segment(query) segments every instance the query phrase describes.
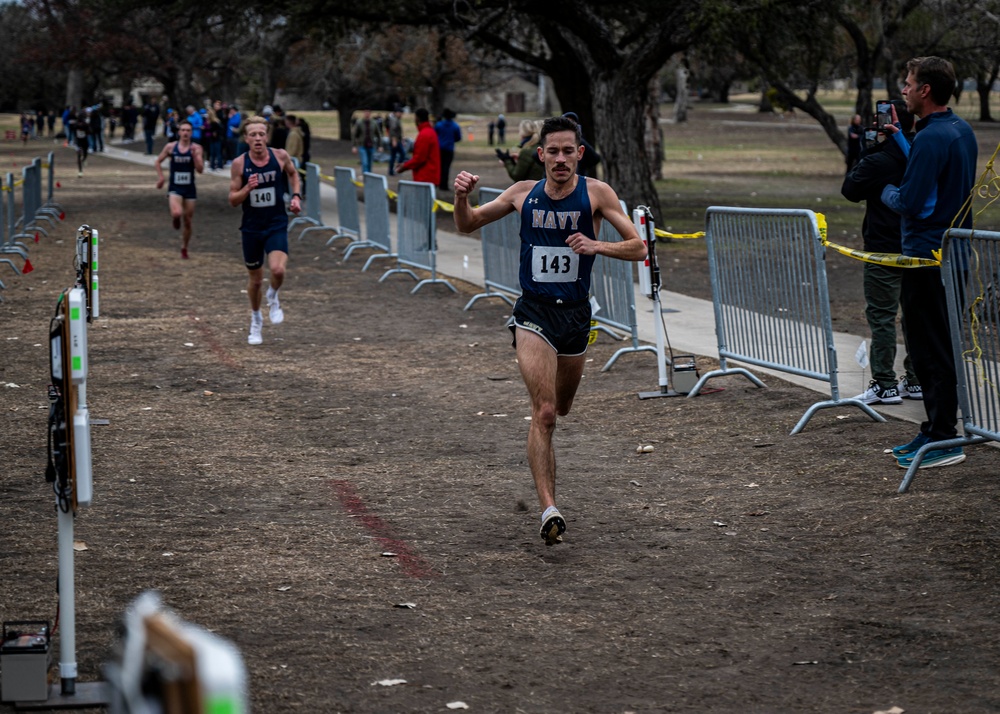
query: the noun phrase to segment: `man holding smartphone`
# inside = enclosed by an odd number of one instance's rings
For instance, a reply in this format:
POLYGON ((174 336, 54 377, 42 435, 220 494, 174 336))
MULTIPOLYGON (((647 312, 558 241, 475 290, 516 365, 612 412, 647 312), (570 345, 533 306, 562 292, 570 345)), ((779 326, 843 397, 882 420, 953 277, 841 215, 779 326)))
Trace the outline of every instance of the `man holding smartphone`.
MULTIPOLYGON (((978 153, 978 142, 969 124, 954 114, 947 105, 956 87, 956 75, 950 62, 936 56, 910 59, 902 93, 908 109, 919 119, 911 148, 897 126, 890 124, 884 127, 908 156, 907 168, 898 188, 891 184, 882 189, 882 202, 902 216, 902 254, 909 256, 933 259, 933 251, 941 249, 943 233, 951 227, 975 185, 978 153)), ((906 268, 902 278, 901 301, 914 368, 922 386, 927 419, 912 442, 892 448, 899 467, 909 468, 917 451, 925 444, 956 438, 957 432, 957 381, 951 342, 946 297, 939 267, 906 268)), ((919 468, 958 464, 966 458, 962 447, 931 449, 925 453, 919 468)), ((967 213, 956 227, 971 228, 971 214, 967 213)))

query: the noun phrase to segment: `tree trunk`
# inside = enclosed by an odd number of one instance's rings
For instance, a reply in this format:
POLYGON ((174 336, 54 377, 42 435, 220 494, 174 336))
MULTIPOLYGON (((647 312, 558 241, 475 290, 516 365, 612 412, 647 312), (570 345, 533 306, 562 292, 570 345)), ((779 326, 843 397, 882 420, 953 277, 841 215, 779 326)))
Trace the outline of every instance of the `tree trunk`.
POLYGON ((770 88, 770 84, 763 75, 759 78, 761 83, 759 113, 773 113, 774 109, 767 92, 770 88))
POLYGON ((646 156, 649 163, 651 178, 655 181, 663 178, 664 151, 663 146, 663 134, 660 124, 661 83, 658 76, 654 76, 648 84, 648 100, 645 104, 645 136, 646 156))
POLYGON ((353 115, 357 108, 357 102, 350 98, 344 98, 343 95, 337 104, 339 131, 339 140, 352 141, 353 115))
POLYGON ((989 102, 991 90, 1000 75, 1000 62, 994 62, 991 67, 987 76, 981 75, 977 76, 977 92, 979 96, 980 112, 980 121, 984 121, 991 122, 995 120, 992 117, 989 102))
POLYGON ((68 72, 66 86, 66 105, 77 108, 81 107, 83 99, 83 73, 81 69, 77 68, 71 68, 68 72))
POLYGON ((646 93, 633 86, 626 73, 617 73, 613 75, 598 74, 591 77, 596 134, 606 171, 606 181, 626 204, 629 211, 639 205, 649 206, 655 218, 660 216, 660 206, 646 154, 644 133, 646 93), (629 82, 629 86, 620 86, 615 79, 624 79, 629 82))
POLYGON ((728 79, 720 83, 718 101, 723 104, 728 104, 730 100, 729 99, 730 92, 732 84, 732 80, 728 79))
POLYGON ((688 98, 688 85, 687 83, 689 74, 687 69, 682 66, 677 68, 676 73, 676 94, 674 114, 674 123, 683 123, 687 121, 688 98))

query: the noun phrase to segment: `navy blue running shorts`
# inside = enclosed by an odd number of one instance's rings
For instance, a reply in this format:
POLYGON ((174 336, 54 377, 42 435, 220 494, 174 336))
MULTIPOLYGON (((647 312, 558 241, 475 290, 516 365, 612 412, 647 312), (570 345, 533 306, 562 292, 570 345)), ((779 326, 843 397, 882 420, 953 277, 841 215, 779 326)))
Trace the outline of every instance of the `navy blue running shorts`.
POLYGON ((590 331, 591 307, 589 299, 562 303, 523 294, 517 300, 513 309, 513 322, 510 326, 513 336, 512 345, 516 347, 517 329, 530 330, 544 339, 556 352, 560 356, 578 356, 586 353, 590 331))
POLYGON ((244 261, 247 269, 254 270, 263 267, 265 255, 277 250, 287 254, 289 250, 288 242, 287 224, 264 230, 241 230, 244 261))

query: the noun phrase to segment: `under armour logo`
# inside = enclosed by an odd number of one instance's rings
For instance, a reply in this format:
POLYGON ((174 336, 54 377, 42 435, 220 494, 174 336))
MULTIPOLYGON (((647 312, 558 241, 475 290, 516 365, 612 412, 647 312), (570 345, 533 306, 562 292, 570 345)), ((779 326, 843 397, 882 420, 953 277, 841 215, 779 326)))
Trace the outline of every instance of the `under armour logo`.
POLYGON ((537 204, 539 200, 538 198, 529 198, 528 201, 529 204, 537 204))

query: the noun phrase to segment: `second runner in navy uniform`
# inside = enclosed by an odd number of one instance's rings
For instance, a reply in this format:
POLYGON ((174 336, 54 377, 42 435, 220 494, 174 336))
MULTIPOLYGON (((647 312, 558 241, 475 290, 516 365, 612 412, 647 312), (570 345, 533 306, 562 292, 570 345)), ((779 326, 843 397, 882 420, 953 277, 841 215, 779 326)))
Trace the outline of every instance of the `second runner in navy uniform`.
POLYGON ((263 319, 260 309, 261 305, 265 258, 270 274, 270 284, 266 294, 271 324, 280 324, 284 317, 278 294, 284 280, 288 257, 287 216, 284 204, 284 195, 290 186, 292 194, 290 210, 297 214, 301 209, 299 174, 285 149, 270 149, 267 144, 269 124, 264 117, 255 116, 247 119, 243 130, 249 150, 235 159, 231 166, 231 181, 229 199, 233 207, 242 205, 243 213, 241 228, 244 261, 248 272, 248 295, 252 313, 248 343, 254 345, 261 344, 263 319))
POLYGON ((463 171, 455 178, 455 222, 460 231, 469 233, 516 210, 521 216, 521 246, 520 279, 522 294, 515 306, 513 332, 518 364, 532 403, 528 441, 528 459, 542 511, 541 537, 549 545, 560 542, 567 526, 555 503, 555 457, 551 441, 557 417, 568 415, 583 373, 591 312, 589 301, 590 278, 596 254, 629 261, 643 260, 647 250, 611 187, 601 181, 580 176, 575 171, 585 151, 577 123, 566 117, 546 119, 541 130, 538 154, 546 169, 543 181, 518 181, 494 200, 472 209, 468 198, 480 178, 463 171), (620 242, 597 241, 601 220, 608 220, 623 238, 620 242))
POLYGON ((195 181, 195 172, 203 173, 203 148, 192 141, 192 126, 186 119, 178 126, 178 140, 166 144, 154 163, 158 176, 157 189, 163 188, 165 181, 161 163, 169 156, 170 162, 168 193, 168 201, 174 229, 180 229, 183 223, 181 258, 188 258, 188 249, 192 233, 193 218, 197 196, 195 181))

